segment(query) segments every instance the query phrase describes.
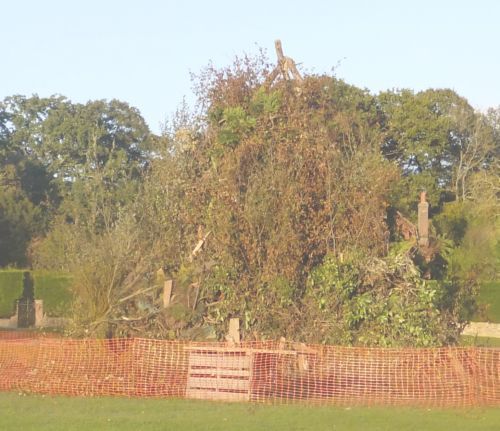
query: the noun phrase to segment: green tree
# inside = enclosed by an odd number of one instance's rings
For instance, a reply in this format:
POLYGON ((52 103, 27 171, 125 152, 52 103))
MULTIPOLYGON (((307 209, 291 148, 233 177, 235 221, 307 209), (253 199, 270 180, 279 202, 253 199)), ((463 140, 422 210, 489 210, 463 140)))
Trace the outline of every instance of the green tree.
POLYGON ((16 186, 15 182, 4 173, 0 178, 1 183, 0 186, 0 266, 12 265, 24 267, 28 262, 26 252, 31 239, 35 235, 43 233, 44 224, 43 215, 41 209, 33 204, 22 190, 16 186))
MULTIPOLYGON (((40 208, 45 222, 44 228, 26 230, 24 237, 43 235, 49 222, 57 220, 62 223, 82 223, 95 229, 102 229, 103 225, 116 219, 119 208, 134 198, 149 158, 148 145, 152 138, 146 123, 137 110, 120 101, 92 101, 85 104, 75 104, 60 95, 42 99, 35 95, 31 97, 17 96, 9 97, 0 103, 0 138, 2 159, 0 165, 6 181, 14 182, 31 204, 40 208)), ((27 244, 21 238, 20 243, 27 244)))
POLYGON ((378 97, 381 108, 384 113, 386 134, 382 147, 382 151, 385 157, 396 162, 399 166, 403 175, 402 180, 394 193, 394 204, 407 213, 416 208, 410 204, 416 202, 419 191, 426 190, 429 200, 435 212, 443 202, 455 198, 462 198, 467 189, 467 180, 472 172, 483 169, 491 158, 494 145, 492 130, 487 120, 482 114, 476 113, 466 100, 450 90, 427 90, 416 94, 410 90, 383 92, 378 97))

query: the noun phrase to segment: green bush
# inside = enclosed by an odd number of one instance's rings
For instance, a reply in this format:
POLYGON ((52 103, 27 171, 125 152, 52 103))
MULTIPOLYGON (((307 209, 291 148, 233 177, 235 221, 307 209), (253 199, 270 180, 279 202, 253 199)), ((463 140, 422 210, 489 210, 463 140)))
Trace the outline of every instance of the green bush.
POLYGON ((0 270, 0 318, 7 318, 12 316, 15 311, 15 301, 21 297, 23 292, 23 270, 0 270))
POLYGON ((442 298, 445 293, 444 286, 436 280, 423 280, 418 269, 411 259, 408 253, 391 253, 383 258, 367 258, 360 254, 346 255, 341 260, 332 255, 327 255, 321 264, 314 268, 309 276, 304 298, 305 310, 310 325, 304 329, 318 337, 317 342, 325 341, 329 344, 344 344, 389 347, 413 346, 422 347, 446 345, 455 340, 457 336, 454 302, 441 306, 442 298))

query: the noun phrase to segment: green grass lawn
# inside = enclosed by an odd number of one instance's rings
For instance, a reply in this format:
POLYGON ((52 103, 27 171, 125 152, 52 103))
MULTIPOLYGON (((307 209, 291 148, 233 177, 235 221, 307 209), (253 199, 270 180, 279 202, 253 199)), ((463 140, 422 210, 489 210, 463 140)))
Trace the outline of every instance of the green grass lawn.
POLYGON ((496 323, 500 323, 500 282, 496 281, 483 284, 479 292, 478 303, 481 305, 486 306, 485 316, 478 316, 482 319, 479 320, 485 320, 496 323))
POLYGON ((484 337, 479 337, 464 335, 460 336, 460 345, 466 346, 489 347, 500 347, 500 338, 484 337))
POLYGON ((397 408, 370 408, 312 407, 295 405, 281 406, 271 406, 246 403, 229 404, 170 399, 134 399, 103 397, 99 398, 74 398, 22 395, 11 393, 0 393, 0 429, 17 431, 88 430, 133 431, 172 430, 178 431, 191 430, 257 430, 271 431, 280 430, 357 430, 370 431, 393 430, 413 430, 438 431, 451 429, 468 431, 481 430, 498 430, 500 422, 500 409, 490 408, 454 410, 397 408))

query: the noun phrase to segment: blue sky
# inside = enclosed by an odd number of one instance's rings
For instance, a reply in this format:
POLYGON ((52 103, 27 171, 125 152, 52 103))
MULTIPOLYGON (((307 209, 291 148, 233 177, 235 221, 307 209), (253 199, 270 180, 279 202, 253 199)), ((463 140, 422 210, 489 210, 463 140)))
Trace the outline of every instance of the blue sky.
POLYGON ((482 110, 500 105, 500 1, 492 0, 339 1, 335 0, 234 1, 87 0, 83 1, 57 0, 0 0, 0 99, 13 94, 62 94, 77 102, 84 102, 90 99, 116 98, 126 101, 140 110, 153 131, 158 132, 160 124, 172 114, 185 96, 188 102, 193 102, 189 72, 198 72, 211 61, 218 66, 228 65, 237 54, 258 52, 258 47, 265 48, 274 62, 274 39, 281 38, 286 55, 293 57, 305 70, 330 73, 335 66, 335 75, 348 82, 375 92, 392 88, 451 88, 467 98, 474 107, 482 110))

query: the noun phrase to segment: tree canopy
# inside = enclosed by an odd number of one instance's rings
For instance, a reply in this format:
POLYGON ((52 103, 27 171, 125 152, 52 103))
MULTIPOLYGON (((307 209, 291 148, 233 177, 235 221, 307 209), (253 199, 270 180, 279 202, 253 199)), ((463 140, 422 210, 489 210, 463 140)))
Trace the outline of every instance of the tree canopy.
POLYGON ((31 97, 17 96, 9 97, 0 103, 0 126, 2 189, 3 198, 2 219, 7 239, 12 235, 19 239, 14 247, 3 246, 0 250, 0 263, 5 264, 27 265, 29 255, 28 246, 29 241, 45 234, 57 216, 75 221, 102 218, 103 207, 107 207, 110 214, 116 211, 117 207, 130 201, 137 190, 148 161, 148 142, 151 138, 148 127, 137 110, 120 101, 93 101, 86 104, 75 104, 60 95, 42 99, 35 95, 31 97))

